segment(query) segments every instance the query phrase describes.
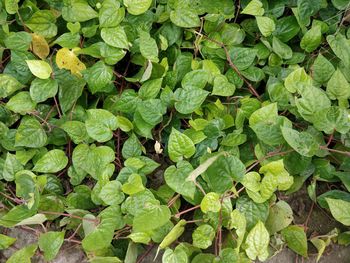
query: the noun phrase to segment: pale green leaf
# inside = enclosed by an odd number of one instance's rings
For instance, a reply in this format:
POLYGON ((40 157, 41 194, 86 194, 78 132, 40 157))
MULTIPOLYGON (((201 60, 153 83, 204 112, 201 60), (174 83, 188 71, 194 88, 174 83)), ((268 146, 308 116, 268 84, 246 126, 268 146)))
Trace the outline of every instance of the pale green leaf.
POLYGON ((275 30, 275 24, 273 20, 271 18, 267 17, 260 16, 256 16, 256 19, 258 27, 263 36, 267 37, 271 35, 275 30))
POLYGON ((41 79, 48 79, 50 76, 52 72, 52 69, 50 65, 46 62, 41 60, 26 60, 26 62, 29 68, 33 75, 41 79))
POLYGON ((264 10, 263 5, 259 0, 253 0, 248 3, 248 4, 241 12, 241 14, 244 14, 256 16, 262 16, 264 14, 264 10))
POLYGON ((55 173, 63 169, 67 166, 68 162, 68 158, 63 150, 55 149, 48 152, 37 161, 33 169, 33 171, 44 173, 55 173))
POLYGON ((265 261, 268 257, 269 253, 268 252, 268 248, 270 237, 269 239, 269 234, 263 223, 259 220, 256 225, 251 229, 246 238, 245 242, 247 247, 245 251, 248 256, 251 260, 255 260, 257 258, 261 261, 265 261))
POLYGON ((175 162, 181 161, 184 157, 186 158, 190 158, 195 152, 195 147, 191 139, 189 138, 184 134, 173 128, 169 137, 168 147, 168 151, 170 159, 175 162))
POLYGON ((349 226, 350 224, 350 202, 339 199, 326 198, 327 203, 331 212, 331 213, 336 220, 347 226, 349 226))

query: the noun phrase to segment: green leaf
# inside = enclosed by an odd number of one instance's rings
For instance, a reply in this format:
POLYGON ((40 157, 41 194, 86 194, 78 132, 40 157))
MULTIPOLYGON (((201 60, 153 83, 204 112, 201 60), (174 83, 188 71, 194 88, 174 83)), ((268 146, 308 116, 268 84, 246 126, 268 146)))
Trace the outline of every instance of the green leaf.
POLYGON ((85 251, 97 251, 106 248, 110 246, 113 238, 115 229, 123 228, 124 224, 119 206, 109 206, 100 213, 98 217, 100 223, 89 233, 88 233, 82 241, 82 246, 85 251))
POLYGON ((72 158, 73 164, 76 169, 81 169, 92 176, 97 179, 102 175, 105 169, 107 169, 111 162, 115 159, 115 155, 113 150, 107 146, 99 146, 97 147, 94 145, 89 146, 85 144, 80 144, 75 147, 73 153, 72 158))
POLYGON ((315 116, 314 124, 315 128, 328 134, 330 134, 336 131, 342 134, 344 134, 348 132, 350 128, 350 124, 348 114, 346 110, 342 108, 335 106, 330 106, 332 107, 318 111, 315 116))
POLYGON ((143 185, 141 176, 133 173, 129 177, 127 183, 123 184, 121 188, 121 190, 125 193, 129 195, 132 195, 142 191, 145 189, 144 185, 143 185))
POLYGON ((281 231, 283 237, 286 241, 289 248, 300 255, 304 257, 307 257, 307 248, 308 250, 307 242, 307 238, 305 233, 303 227, 294 225, 291 225, 281 231))
POLYGON ((284 59, 288 59, 292 58, 293 52, 291 48, 286 44, 282 42, 279 38, 275 37, 273 37, 272 46, 273 51, 281 58, 284 59))
POLYGON ((350 235, 349 231, 345 231, 347 232, 340 233, 337 239, 338 240, 338 244, 343 245, 348 245, 350 241, 350 235))
POLYGON ((157 62, 156 63, 159 61, 158 56, 158 47, 156 41, 152 38, 148 32, 142 31, 140 33, 140 51, 143 57, 153 62, 157 62))
POLYGON ((67 75, 64 76, 68 78, 64 80, 62 78, 59 82, 59 92, 58 97, 60 106, 63 112, 66 112, 72 108, 76 102, 78 98, 82 95, 83 89, 86 83, 80 78, 72 75, 67 72, 66 71, 67 75))
POLYGON ((7 13, 10 14, 15 14, 18 10, 19 7, 18 6, 19 0, 5 0, 4 2, 6 10, 7 13))
POLYGON ((91 109, 87 111, 87 118, 85 122, 86 129, 89 136, 99 142, 105 142, 109 140, 113 137, 113 131, 117 129, 118 128, 118 124, 117 119, 113 114, 106 110, 100 109, 91 109))
POLYGON ((263 36, 267 37, 271 35, 275 30, 275 24, 273 20, 271 18, 267 17, 260 16, 256 16, 256 19, 258 27, 263 36))
POLYGON ((6 181, 13 181, 15 178, 15 174, 19 171, 23 170, 24 168, 22 164, 20 162, 16 157, 16 156, 8 152, 6 156, 6 157, 5 161, 3 165, 2 176, 6 181))
POLYGON ((195 147, 191 139, 189 138, 184 134, 180 132, 173 128, 172 128, 168 143, 168 150, 170 159, 174 162, 178 162, 182 160, 184 158, 182 157, 189 158, 196 152, 195 147))
POLYGON ((319 144, 318 143, 314 138, 313 136, 306 132, 299 132, 290 128, 285 127, 281 127, 282 133, 284 138, 291 147, 300 154, 307 157, 311 157, 316 154, 319 148, 319 144))
POLYGON ((184 89, 180 88, 175 91, 174 95, 175 99, 175 107, 177 111, 183 114, 189 114, 193 112, 199 108, 202 104, 206 98, 208 96, 209 92, 201 89, 195 88, 188 88, 184 89))
POLYGON ((285 16, 277 20, 276 26, 276 30, 273 34, 282 41, 287 42, 297 35, 300 30, 300 27, 298 23, 296 18, 293 16, 285 16))
POLYGON ((32 39, 31 35, 29 33, 22 31, 20 32, 11 32, 4 40, 5 46, 10 49, 13 50, 25 51, 29 49, 32 39))
POLYGON ((317 26, 313 26, 309 31, 307 31, 301 40, 300 45, 301 48, 310 53, 311 52, 313 51, 320 45, 321 41, 322 34, 321 33, 321 28, 319 25, 315 25, 317 26))
POLYGON ((26 62, 32 74, 41 79, 48 79, 50 76, 52 72, 52 70, 50 66, 47 62, 39 60, 26 60, 26 62))
POLYGON ((267 164, 262 166, 259 171, 260 173, 264 173, 265 177, 261 180, 260 174, 256 172, 250 172, 245 175, 242 183, 246 188, 248 196, 253 199, 257 203, 262 203, 267 201, 273 195, 274 191, 279 190, 288 190, 292 186, 293 182, 293 177, 285 170, 284 165, 282 159, 277 161, 273 161, 267 164))
POLYGON ((200 206, 203 213, 214 212, 219 212, 221 208, 220 195, 214 192, 209 192, 211 193, 207 193, 202 200, 200 206))
POLYGON ((333 51, 338 58, 342 60, 345 65, 349 68, 350 66, 350 45, 347 40, 345 36, 339 33, 340 34, 332 35, 328 35, 327 37, 327 41, 333 51))
POLYGON ((349 214, 350 208, 350 202, 339 199, 325 198, 327 199, 325 199, 334 218, 341 223, 347 226, 349 226, 350 224, 350 212, 349 214))
POLYGON ((52 12, 48 10, 40 10, 36 12, 35 12, 27 22, 26 20, 26 26, 30 29, 35 33, 40 35, 46 38, 52 38, 57 35, 57 31, 56 18, 52 12))
POLYGON ((323 240, 319 238, 315 237, 310 240, 312 244, 316 247, 318 251, 318 255, 316 259, 316 262, 318 262, 325 250, 327 246, 330 242, 330 238, 329 240, 328 238, 326 242, 323 240))
POLYGON ((347 5, 349 4, 347 0, 333 0, 331 1, 334 6, 338 9, 340 10, 347 9, 345 8, 349 6, 347 5))
POLYGON ((31 112, 35 110, 36 104, 31 98, 29 92, 23 91, 24 92, 20 92, 15 95, 7 102, 6 107, 10 110, 16 113, 25 114, 31 112))
POLYGON ((101 28, 106 27, 115 27, 119 25, 122 21, 124 18, 125 14, 125 10, 124 8, 120 8, 120 2, 116 0, 106 0, 108 1, 103 1, 102 5, 99 11, 99 25, 101 28))
POLYGON ((304 119, 310 122, 314 122, 318 120, 316 116, 317 112, 322 111, 327 109, 331 106, 331 102, 326 93, 324 90, 311 86, 302 91, 301 94, 301 98, 296 99, 295 103, 300 114, 304 119))
POLYGON ((124 200, 124 194, 122 193, 121 188, 122 186, 120 182, 116 180, 113 180, 104 185, 101 190, 99 194, 99 198, 101 198, 105 204, 110 205, 114 205, 122 203, 124 200))
POLYGON ((200 20, 196 12, 190 8, 188 7, 184 7, 186 8, 177 8, 177 9, 170 12, 170 19, 172 23, 173 23, 177 26, 187 28, 191 28, 200 26, 200 20))
POLYGON ((15 137, 15 145, 18 146, 22 146, 30 148, 38 148, 42 147, 46 144, 47 138, 47 136, 44 130, 40 124, 35 118, 31 117, 24 117, 21 122, 17 130, 15 137))
POLYGON ((162 262, 165 263, 187 263, 188 261, 188 256, 184 250, 182 249, 176 249, 173 251, 172 249, 168 248, 167 248, 164 253, 162 257, 162 262))
POLYGON ((291 208, 288 203, 282 200, 280 201, 279 201, 275 204, 271 206, 269 211, 269 215, 265 224, 266 227, 270 234, 273 234, 280 231, 288 226, 292 223, 293 219, 293 212, 291 208))
POLYGON ((305 68, 297 68, 287 76, 284 83, 287 90, 292 93, 299 92, 300 92, 307 89, 308 87, 312 86, 312 80, 310 76, 308 76, 304 69, 305 68))
MULTIPOLYGON (((16 225, 21 223, 23 221, 32 217, 35 213, 35 211, 28 209, 27 205, 23 204, 14 207, 3 216, 0 219, 0 225, 6 227, 12 227, 16 225)), ((41 223, 46 220, 40 220, 40 224, 41 223)))
POLYGON ((55 173, 63 169, 67 166, 68 162, 68 158, 65 153, 65 152, 61 150, 56 149, 48 152, 37 161, 33 169, 33 171, 44 173, 55 173))
POLYGON ((0 96, 1 98, 5 98, 11 95, 18 90, 19 90, 25 86, 23 85, 13 77, 10 75, 4 74, 0 74, 0 96))
POLYGON ((206 170, 203 174, 203 178, 208 184, 211 190, 219 193, 223 193, 233 187, 233 181, 241 181, 245 173, 245 166, 237 157, 229 155, 230 156, 219 156, 206 170), (218 176, 220 177, 220 180, 217 180, 218 176))
POLYGON ((340 100, 347 100, 350 96, 350 85, 343 74, 338 68, 333 74, 327 84, 327 88, 326 92, 330 99, 335 100, 335 99, 340 100))
POLYGON ((335 70, 335 69, 331 62, 321 54, 319 54, 314 62, 313 67, 312 65, 313 73, 313 79, 319 83, 324 84, 330 79, 333 74, 335 70))
POLYGON ((86 0, 68 0, 64 2, 64 5, 62 9, 62 15, 63 19, 69 22, 82 22, 98 17, 98 15, 96 11, 90 6, 86 0))
POLYGON ((31 259, 34 255, 37 249, 37 244, 33 244, 26 246, 12 254, 10 258, 5 262, 8 263, 19 263, 17 262, 26 263, 31 263, 31 259))
POLYGON ((131 131, 133 128, 133 124, 129 121, 130 120, 122 116, 116 116, 117 120, 118 127, 122 130, 122 131, 127 132, 131 131))
POLYGON ((232 96, 234 93, 236 89, 235 85, 229 82, 225 76, 223 75, 219 75, 215 77, 214 82, 213 88, 212 95, 225 96, 232 96))
POLYGON ((251 260, 255 260, 257 258, 261 261, 263 261, 267 259, 269 254, 268 252, 269 240, 270 242, 269 234, 263 223, 259 220, 256 225, 251 229, 246 238, 245 242, 247 247, 245 251, 248 256, 251 260))
POLYGON ((17 238, 15 238, 1 234, 0 235, 0 250, 6 249, 12 245, 14 242, 15 244, 16 239, 17 238))
POLYGON ((236 229, 237 238, 236 241, 236 247, 235 249, 238 253, 240 248, 240 247, 242 244, 245 236, 246 230, 246 220, 245 216, 238 210, 236 209, 231 212, 230 217, 229 225, 229 229, 233 229, 232 228, 236 229))
POLYGON ((181 162, 178 162, 176 168, 175 166, 171 166, 167 168, 164 174, 164 178, 166 182, 167 185, 176 192, 182 195, 193 199, 196 190, 195 185, 192 181, 187 181, 188 174, 193 171, 191 164, 185 161, 180 161, 181 162))
POLYGON ((320 9, 321 5, 321 1, 317 0, 298 0, 298 11, 300 23, 305 26, 307 26, 310 22, 310 16, 312 16, 314 14, 320 9))
POLYGON ((196 88, 203 89, 206 85, 209 80, 209 76, 207 71, 203 70, 194 70, 192 71, 191 71, 186 74, 185 75, 181 81, 181 85, 184 89, 189 88, 196 88))
POLYGON ((115 27, 107 28, 102 28, 101 32, 101 36, 105 43, 113 47, 124 49, 128 49, 129 47, 128 39, 123 27, 119 26, 115 27))
POLYGON ((286 119, 278 115, 277 103, 272 103, 257 110, 253 112, 250 116, 249 121, 249 125, 257 135, 258 139, 269 145, 278 145, 284 142, 281 131, 280 126, 291 126, 291 123, 286 119))
POLYGON ((262 16, 264 14, 264 10, 263 5, 259 0, 253 0, 248 3, 248 4, 241 12, 241 14, 244 14, 256 16, 262 16))
POLYGON ((210 247, 215 236, 215 231, 213 227, 207 224, 203 224, 195 229, 192 235, 193 245, 196 247, 203 249, 210 247))
POLYGON ((147 206, 139 213, 134 217, 133 222, 133 229, 137 232, 146 232, 160 227, 167 223, 169 220, 171 215, 170 211, 168 207, 164 205, 156 205, 148 203, 148 206, 147 206))
POLYGON ((145 13, 150 7, 152 3, 152 0, 125 0, 124 3, 124 4, 127 8, 128 13, 132 14, 133 15, 139 15, 145 13))
POLYGON ((67 121, 61 125, 61 127, 69 136, 75 144, 79 144, 83 142, 87 142, 89 138, 86 128, 84 123, 79 121, 67 121))
POLYGON ((151 238, 148 233, 142 232, 138 232, 136 233, 131 233, 130 235, 126 236, 131 239, 133 242, 138 243, 142 243, 147 245, 151 240, 151 238))
POLYGON ((58 90, 58 84, 56 80, 50 78, 46 79, 35 78, 32 82, 30 86, 30 95, 31 99, 37 103, 43 102, 50 98, 54 97, 57 94, 58 90))
POLYGON ((40 250, 44 252, 44 258, 49 261, 55 259, 64 241, 64 237, 65 233, 63 232, 55 232, 52 231, 41 234, 39 238, 38 243, 40 250))
POLYGON ((124 143, 122 150, 122 156, 126 159, 133 157, 140 156, 142 152, 142 146, 140 142, 135 134, 132 134, 124 143))
POLYGON ((235 66, 240 70, 244 70, 250 67, 253 63, 257 54, 257 50, 253 48, 236 47, 234 48, 230 48, 229 50, 229 54, 235 66))
POLYGON ((145 100, 148 99, 152 99, 156 98, 161 89, 163 79, 161 78, 157 78, 159 79, 154 79, 144 82, 138 92, 139 96, 143 99, 145 100))
POLYGON ((265 222, 268 216, 269 211, 269 207, 267 202, 261 203, 256 203, 247 196, 243 196, 237 199, 237 209, 245 216, 247 223, 247 230, 249 230, 259 221, 265 222))
MULTIPOLYGON (((159 99, 148 99, 150 100, 145 100, 141 102, 137 105, 137 111, 136 111, 143 120, 144 121, 152 127, 161 122, 163 118, 163 116, 166 112, 166 108, 159 99)), ((136 126, 139 127, 137 120, 136 122, 136 126)))
POLYGON ((83 71, 83 74, 84 78, 88 84, 89 89, 91 92, 93 94, 97 92, 102 92, 109 89, 108 85, 112 83, 113 73, 113 71, 111 67, 106 65, 101 61, 99 61, 96 63, 91 67, 83 71))

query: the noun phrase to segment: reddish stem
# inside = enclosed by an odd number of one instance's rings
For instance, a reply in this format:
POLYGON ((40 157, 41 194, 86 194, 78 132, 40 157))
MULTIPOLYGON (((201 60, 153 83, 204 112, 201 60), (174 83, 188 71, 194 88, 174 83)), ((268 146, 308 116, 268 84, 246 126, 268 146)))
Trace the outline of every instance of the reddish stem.
POLYGON ((176 214, 175 213, 175 217, 179 218, 180 216, 194 210, 198 209, 200 206, 201 205, 197 205, 195 206, 190 208, 182 211, 176 214))

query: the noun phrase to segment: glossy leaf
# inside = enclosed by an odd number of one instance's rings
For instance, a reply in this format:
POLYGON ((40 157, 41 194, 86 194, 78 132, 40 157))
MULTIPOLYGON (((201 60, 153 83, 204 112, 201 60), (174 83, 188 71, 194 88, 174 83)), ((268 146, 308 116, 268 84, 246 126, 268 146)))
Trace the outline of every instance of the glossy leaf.
POLYGON ((55 173, 63 169, 67 166, 68 162, 68 158, 65 153, 65 152, 61 150, 56 149, 48 152, 42 157, 37 161, 33 169, 33 171, 44 173, 55 173))
POLYGON ((248 234, 245 242, 246 242, 247 247, 246 252, 249 258, 253 260, 257 258, 262 261, 266 260, 268 256, 269 234, 264 225, 261 221, 257 221, 259 222, 252 228, 248 234))
POLYGON ((117 119, 113 114, 106 110, 100 109, 92 109, 87 111, 87 119, 85 123, 85 125, 88 135, 92 138, 100 142, 104 142, 110 140, 113 136, 113 131, 117 129, 118 128, 118 124, 117 119))
POLYGON ((169 154, 170 159, 175 162, 181 161, 184 158, 182 157, 189 158, 195 153, 195 148, 193 143, 192 140, 182 133, 173 128, 170 135, 169 140, 169 144, 168 148, 169 154))
POLYGON ((50 231, 52 232, 47 232, 43 234, 41 234, 39 238, 38 243, 40 250, 44 252, 44 256, 45 260, 52 260, 55 258, 59 251, 63 243, 64 239, 64 232, 56 232, 50 231))
POLYGON ((215 234, 215 230, 211 226, 207 224, 204 224, 195 229, 195 230, 192 235, 193 243, 193 245, 199 248, 204 249, 208 248, 212 243, 213 238, 214 240, 215 234))
POLYGON ((350 210, 350 202, 338 199, 326 198, 326 202, 327 202, 332 215, 338 221, 345 225, 350 225, 349 208, 350 210))
POLYGON ((284 239, 286 240, 288 247, 297 253, 305 257, 307 257, 307 248, 308 250, 307 242, 307 238, 303 228, 299 226, 293 225, 292 225, 281 231, 283 232, 281 232, 284 239))

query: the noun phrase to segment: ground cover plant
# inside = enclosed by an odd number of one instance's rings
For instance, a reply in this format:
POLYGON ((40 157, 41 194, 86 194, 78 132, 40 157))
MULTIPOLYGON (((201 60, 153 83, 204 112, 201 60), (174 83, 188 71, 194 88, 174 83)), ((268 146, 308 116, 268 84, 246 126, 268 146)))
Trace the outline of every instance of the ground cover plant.
POLYGON ((16 245, 16 239, 6 235, 7 228, 16 228, 36 233, 39 242, 19 248, 6 262, 28 262, 38 254, 46 261, 53 261, 64 243, 81 245, 89 262, 142 262, 151 249, 156 249, 163 263, 196 263, 265 261, 286 246, 304 258, 312 248, 318 252, 317 261, 330 243, 348 245, 350 241, 350 119, 349 115, 350 79, 350 4, 348 0, 115 0, 0 0, 0 218, 0 250, 16 245), (308 233, 308 221, 297 225, 293 219, 293 210, 284 197, 296 192, 305 187, 313 205, 321 208, 338 222, 340 227, 328 233, 308 233))

